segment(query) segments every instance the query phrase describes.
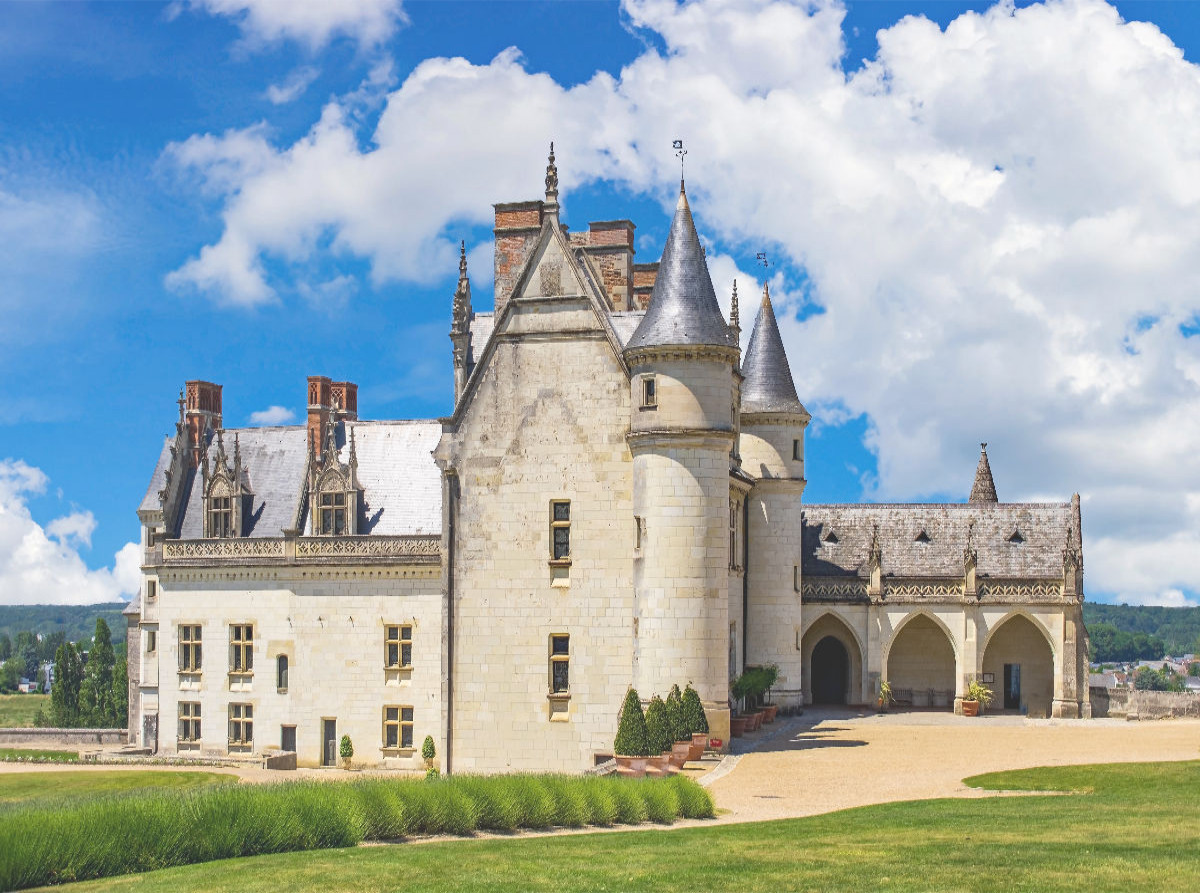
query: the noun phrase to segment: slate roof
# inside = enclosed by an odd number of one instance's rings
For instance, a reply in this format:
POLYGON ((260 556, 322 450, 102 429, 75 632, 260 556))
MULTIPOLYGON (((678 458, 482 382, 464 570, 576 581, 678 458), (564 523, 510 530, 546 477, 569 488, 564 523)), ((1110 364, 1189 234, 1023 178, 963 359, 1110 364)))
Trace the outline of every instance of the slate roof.
POLYGON ((161 508, 158 495, 165 485, 165 472, 169 468, 171 459, 170 448, 173 442, 172 438, 164 438, 163 445, 148 487, 139 507, 138 511, 156 511, 161 508))
MULTIPOLYGON (((442 532, 440 474, 431 455, 441 435, 441 424, 435 421, 351 422, 355 435, 359 480, 364 489, 364 508, 359 532, 383 535, 436 534, 442 532)), ((253 495, 250 512, 245 519, 247 537, 277 537, 294 523, 294 515, 304 482, 307 457, 307 430, 305 426, 282 426, 223 430, 227 454, 232 457, 234 433, 238 436, 244 472, 253 495)), ((189 483, 179 536, 186 539, 203 537, 203 498, 200 474, 194 474, 189 483)), ((341 461, 348 461, 348 437, 344 423, 337 426, 341 461)), ((209 444, 209 462, 215 461, 215 440, 209 444)))
POLYGON ((981 455, 978 463, 975 477, 968 501, 972 503, 998 503, 998 498, 986 451, 986 443, 982 443, 981 448, 981 455))
POLYGON ((720 310, 685 192, 681 183, 680 195, 646 313, 637 329, 626 345, 626 349, 656 346, 693 345, 737 346, 735 336, 720 310))
POLYGON ((744 380, 741 391, 741 409, 743 413, 766 412, 778 412, 808 414, 798 397, 768 291, 764 289, 763 298, 742 367, 744 380))
POLYGON ((471 354, 466 361, 471 364, 477 363, 482 356, 485 348, 494 330, 495 322, 495 315, 491 312, 484 313, 473 313, 469 324, 471 337, 471 354))
POLYGON ((639 310, 637 311, 619 311, 610 313, 610 322, 623 348, 627 345, 640 324, 645 315, 646 311, 639 310))
POLYGON ((974 522, 971 542, 978 556, 977 573, 1000 578, 1017 577, 1062 578, 1067 531, 1075 526, 1072 504, 910 504, 808 505, 803 508, 802 562, 804 575, 829 576, 867 576, 872 535, 877 525, 883 573, 906 577, 962 577, 969 525, 974 522), (923 531, 929 542, 917 541, 923 531))

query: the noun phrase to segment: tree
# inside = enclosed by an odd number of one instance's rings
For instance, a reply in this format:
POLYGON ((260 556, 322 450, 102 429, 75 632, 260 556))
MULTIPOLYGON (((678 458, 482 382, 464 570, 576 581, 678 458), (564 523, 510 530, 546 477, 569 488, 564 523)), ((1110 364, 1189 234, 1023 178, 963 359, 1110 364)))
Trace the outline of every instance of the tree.
POLYGON ((702 704, 698 694, 689 682, 684 691, 682 697, 685 721, 688 728, 693 734, 702 733, 707 735, 709 728, 702 704))
POLYGON ((13 646, 12 640, 6 632, 0 635, 0 662, 6 661, 12 656, 13 646))
POLYGON ((621 710, 614 746, 615 753, 624 756, 646 757, 650 755, 645 720, 638 693, 632 687, 627 694, 621 710))
POLYGON ((118 658, 114 666, 112 682, 112 691, 110 703, 110 721, 106 724, 113 728, 125 728, 128 723, 128 674, 126 657, 122 656, 118 658))
POLYGON ((114 712, 112 703, 113 675, 115 660, 109 628, 105 620, 101 617, 96 619, 96 627, 92 650, 89 655, 80 695, 80 718, 86 726, 104 726, 113 718, 114 712))
POLYGON ((83 678, 83 669, 81 657, 73 644, 68 642, 58 648, 55 660, 55 676, 51 694, 51 709, 50 720, 55 727, 68 728, 76 726, 80 718, 80 697, 83 678))
POLYGON ((671 689, 666 700, 666 711, 670 732, 674 741, 681 741, 690 740, 691 734, 687 727, 685 719, 681 691, 676 683, 671 689))
POLYGON ((21 663, 19 658, 15 657, 10 657, 0 665, 0 693, 8 693, 17 691, 21 674, 21 663))
POLYGON ((648 747, 650 754, 661 754, 671 751, 675 742, 669 722, 667 704, 656 694, 651 700, 645 712, 645 722, 648 747))
POLYGON ((1188 668, 1188 675, 1193 677, 1200 676, 1200 662, 1192 662, 1188 668))

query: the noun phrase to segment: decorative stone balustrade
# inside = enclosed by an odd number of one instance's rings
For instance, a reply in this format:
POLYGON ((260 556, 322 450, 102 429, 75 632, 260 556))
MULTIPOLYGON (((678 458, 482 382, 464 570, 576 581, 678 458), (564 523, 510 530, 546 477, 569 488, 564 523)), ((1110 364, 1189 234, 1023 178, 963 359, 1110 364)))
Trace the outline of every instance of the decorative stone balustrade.
POLYGON ((230 564, 239 563, 330 564, 344 561, 381 563, 440 564, 440 535, 415 535, 411 536, 365 536, 248 538, 168 540, 162 544, 163 563, 167 565, 230 564))

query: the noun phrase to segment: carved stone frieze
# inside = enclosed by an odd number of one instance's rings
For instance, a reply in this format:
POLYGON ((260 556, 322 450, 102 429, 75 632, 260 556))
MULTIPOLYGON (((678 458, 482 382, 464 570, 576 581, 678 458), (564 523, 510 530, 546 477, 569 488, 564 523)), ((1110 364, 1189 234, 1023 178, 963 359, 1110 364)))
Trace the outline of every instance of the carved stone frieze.
POLYGON ((979 588, 980 600, 1001 600, 1006 602, 1019 601, 1041 601, 1047 599, 1057 599, 1063 596, 1062 582, 1055 580, 1016 580, 1010 581, 995 580, 982 583, 979 588))
POLYGON ((180 561, 238 559, 252 558, 257 559, 283 558, 285 554, 283 538, 222 538, 218 539, 184 540, 168 540, 163 543, 163 557, 165 562, 180 561))
POLYGON ((331 537, 308 537, 298 539, 296 546, 296 558, 337 558, 352 557, 375 558, 410 557, 425 557, 438 558, 440 554, 440 535, 435 535, 411 536, 331 537))
POLYGON ((363 561, 401 560, 405 563, 440 564, 440 535, 422 535, 417 536, 342 536, 302 537, 294 540, 294 545, 284 538, 203 539, 199 540, 169 540, 163 543, 163 558, 165 565, 209 563, 225 565, 234 562, 251 560, 284 563, 330 563, 349 559, 363 561))
POLYGON ((960 599, 963 595, 963 587, 960 581, 927 581, 897 582, 887 581, 884 585, 883 593, 886 600, 909 599, 920 599, 924 600, 935 599, 943 600, 948 599, 960 599))
POLYGON ((807 602, 866 602, 868 597, 866 581, 856 579, 847 581, 836 580, 804 581, 802 588, 802 599, 807 602))

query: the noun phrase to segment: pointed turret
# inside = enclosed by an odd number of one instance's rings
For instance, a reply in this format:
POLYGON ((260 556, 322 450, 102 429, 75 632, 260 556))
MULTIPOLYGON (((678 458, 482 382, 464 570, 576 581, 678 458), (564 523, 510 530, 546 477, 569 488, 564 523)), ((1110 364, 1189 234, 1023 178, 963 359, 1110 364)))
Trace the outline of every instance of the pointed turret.
POLYGON ((736 347, 736 340, 719 307, 682 181, 680 194, 646 314, 626 346, 626 351, 658 346, 705 345, 736 347))
POLYGON ((986 450, 987 443, 981 443, 981 453, 969 499, 969 503, 998 503, 998 498, 986 450))
POLYGON ((763 297, 742 368, 744 379, 741 394, 742 413, 760 413, 764 412, 808 414, 797 395, 788 360, 771 302, 768 287, 764 286, 763 297))

